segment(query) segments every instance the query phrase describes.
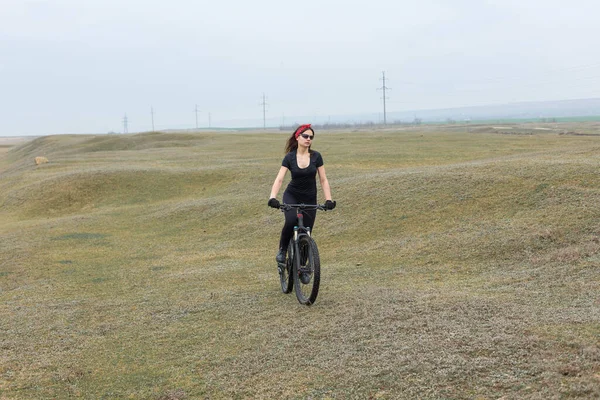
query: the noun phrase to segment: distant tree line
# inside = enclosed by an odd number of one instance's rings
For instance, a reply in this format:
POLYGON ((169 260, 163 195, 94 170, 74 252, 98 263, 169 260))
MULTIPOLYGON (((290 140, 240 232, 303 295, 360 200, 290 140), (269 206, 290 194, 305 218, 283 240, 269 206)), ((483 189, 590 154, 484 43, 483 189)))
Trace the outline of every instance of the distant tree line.
MULTIPOLYGON (((355 122, 329 122, 321 124, 311 124, 314 128, 319 130, 348 129, 371 128, 381 128, 393 126, 417 126, 422 124, 422 119, 416 118, 412 121, 408 122, 400 120, 396 120, 390 123, 384 124, 371 121, 355 122)), ((292 125, 280 125, 279 129, 283 131, 293 131, 301 124, 297 123, 292 125)))

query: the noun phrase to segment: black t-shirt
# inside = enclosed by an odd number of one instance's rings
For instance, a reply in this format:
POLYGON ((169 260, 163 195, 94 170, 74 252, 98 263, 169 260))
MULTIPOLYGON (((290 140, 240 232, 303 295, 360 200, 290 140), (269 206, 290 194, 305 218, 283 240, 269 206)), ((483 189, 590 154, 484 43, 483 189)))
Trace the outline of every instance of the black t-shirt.
POLYGON ((285 190, 299 199, 304 198, 316 198, 317 192, 316 180, 317 168, 318 168, 324 165, 322 157, 320 153, 316 151, 311 151, 310 156, 310 162, 308 167, 303 169, 298 167, 296 155, 298 153, 294 150, 286 154, 282 162, 282 165, 290 170, 292 179, 285 190))

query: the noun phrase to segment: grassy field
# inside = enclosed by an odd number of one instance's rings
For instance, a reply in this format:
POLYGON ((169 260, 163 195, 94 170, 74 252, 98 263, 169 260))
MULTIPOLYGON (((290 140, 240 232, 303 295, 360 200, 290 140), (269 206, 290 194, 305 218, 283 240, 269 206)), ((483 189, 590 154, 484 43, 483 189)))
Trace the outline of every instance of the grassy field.
MULTIPOLYGON (((204 398, 369 399, 505 399, 600 398, 600 136, 576 136, 524 126, 501 135, 482 125, 317 133, 313 147, 323 154, 337 209, 318 215, 314 233, 322 258, 322 286, 315 306, 300 306, 293 295, 281 294, 274 259, 283 215, 265 204, 283 155, 284 133, 226 133, 51 136, 0 149, 0 399, 144 399, 171 400, 204 398), (50 163, 35 166, 35 156, 46 156, 50 163)), ((586 134, 596 129, 583 126, 586 134)))

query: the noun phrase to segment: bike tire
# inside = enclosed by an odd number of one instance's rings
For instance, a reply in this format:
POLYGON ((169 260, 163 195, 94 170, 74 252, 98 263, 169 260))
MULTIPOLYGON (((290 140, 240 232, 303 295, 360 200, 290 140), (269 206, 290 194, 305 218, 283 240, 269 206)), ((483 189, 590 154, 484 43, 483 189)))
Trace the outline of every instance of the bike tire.
POLYGON ((297 251, 294 258, 294 264, 293 274, 296 297, 301 304, 308 305, 314 304, 318 294, 320 283, 320 259, 317 246, 314 240, 308 235, 301 235, 298 240, 297 247, 297 251))
POLYGON ((286 259, 285 266, 280 274, 281 289, 283 293, 287 294, 291 292, 293 288, 293 276, 292 272, 293 268, 294 243, 291 239, 290 240, 287 251, 287 255, 286 259))

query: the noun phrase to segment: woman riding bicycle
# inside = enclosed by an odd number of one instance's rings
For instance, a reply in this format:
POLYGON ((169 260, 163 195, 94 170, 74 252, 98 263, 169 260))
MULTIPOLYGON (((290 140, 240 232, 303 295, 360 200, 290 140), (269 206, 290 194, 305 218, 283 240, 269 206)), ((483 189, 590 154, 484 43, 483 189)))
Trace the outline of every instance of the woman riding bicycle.
MULTIPOLYGON (((281 167, 273 184, 268 203, 269 207, 280 208, 280 203, 276 198, 283 183, 286 172, 291 171, 291 180, 283 194, 283 202, 287 204, 317 204, 317 194, 316 177, 317 173, 326 199, 325 207, 330 210, 335 208, 336 202, 332 200, 330 186, 325 171, 323 160, 320 153, 310 149, 315 134, 309 123, 298 127, 287 140, 285 150, 286 155, 283 159, 281 167)), ((285 256, 288 244, 293 234, 293 230, 297 220, 296 209, 285 210, 285 222, 281 233, 278 252, 275 259, 279 263, 285 262, 285 256)), ((313 228, 317 210, 303 210, 305 226, 313 228)))

